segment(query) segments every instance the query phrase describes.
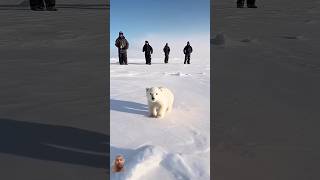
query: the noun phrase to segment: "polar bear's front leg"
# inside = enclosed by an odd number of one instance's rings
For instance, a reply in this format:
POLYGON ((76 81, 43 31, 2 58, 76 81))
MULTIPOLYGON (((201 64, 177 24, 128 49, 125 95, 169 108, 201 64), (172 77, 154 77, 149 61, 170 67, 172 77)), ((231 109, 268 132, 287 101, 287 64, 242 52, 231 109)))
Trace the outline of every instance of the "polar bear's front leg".
POLYGON ((155 117, 157 116, 157 109, 154 105, 152 108, 152 116, 155 117))
POLYGON ((152 105, 149 105, 149 116, 151 117, 155 117, 157 114, 156 107, 152 105))
POLYGON ((155 107, 151 105, 153 104, 148 104, 148 108, 149 114, 150 117, 154 117, 155 115, 155 107))
POLYGON ((163 118, 165 114, 166 110, 167 109, 161 106, 159 109, 159 110, 156 117, 159 118, 163 118))

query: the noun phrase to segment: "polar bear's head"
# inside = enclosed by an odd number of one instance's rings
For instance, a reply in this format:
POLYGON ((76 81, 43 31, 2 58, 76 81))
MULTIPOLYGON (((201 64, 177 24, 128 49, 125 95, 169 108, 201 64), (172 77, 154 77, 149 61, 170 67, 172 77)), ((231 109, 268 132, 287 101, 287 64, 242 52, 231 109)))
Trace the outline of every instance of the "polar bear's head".
POLYGON ((161 87, 152 87, 150 88, 146 88, 146 95, 148 99, 148 101, 155 102, 159 101, 161 99, 161 95, 162 91, 161 87))

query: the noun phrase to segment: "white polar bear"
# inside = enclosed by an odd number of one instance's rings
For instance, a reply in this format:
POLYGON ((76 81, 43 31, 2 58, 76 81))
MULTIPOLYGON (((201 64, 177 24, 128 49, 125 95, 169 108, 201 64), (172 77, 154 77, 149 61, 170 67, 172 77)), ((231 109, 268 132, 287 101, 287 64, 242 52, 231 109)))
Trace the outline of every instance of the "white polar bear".
POLYGON ((164 116, 167 112, 171 112, 174 100, 174 96, 172 92, 169 89, 161 87, 152 87, 150 88, 146 88, 146 94, 148 102, 149 114, 152 117, 163 118, 164 116))

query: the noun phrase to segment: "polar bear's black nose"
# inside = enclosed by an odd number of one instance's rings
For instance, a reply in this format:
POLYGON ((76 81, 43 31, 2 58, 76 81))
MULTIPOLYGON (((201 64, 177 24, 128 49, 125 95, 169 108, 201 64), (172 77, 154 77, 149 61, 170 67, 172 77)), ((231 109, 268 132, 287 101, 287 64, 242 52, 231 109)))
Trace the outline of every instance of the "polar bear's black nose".
POLYGON ((153 100, 156 98, 152 97, 152 101, 153 100))

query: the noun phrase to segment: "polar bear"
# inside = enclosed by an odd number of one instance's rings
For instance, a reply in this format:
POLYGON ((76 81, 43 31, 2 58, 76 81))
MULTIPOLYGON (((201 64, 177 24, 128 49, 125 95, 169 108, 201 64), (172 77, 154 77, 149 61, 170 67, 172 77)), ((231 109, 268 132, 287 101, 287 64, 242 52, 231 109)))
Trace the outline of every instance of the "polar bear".
POLYGON ((174 96, 172 92, 168 89, 163 87, 153 87, 149 88, 146 88, 146 94, 148 102, 149 114, 150 118, 151 117, 163 118, 164 116, 167 112, 171 112, 174 100, 174 96))

